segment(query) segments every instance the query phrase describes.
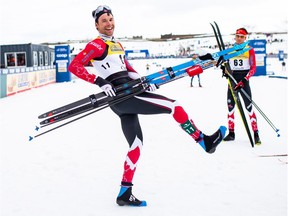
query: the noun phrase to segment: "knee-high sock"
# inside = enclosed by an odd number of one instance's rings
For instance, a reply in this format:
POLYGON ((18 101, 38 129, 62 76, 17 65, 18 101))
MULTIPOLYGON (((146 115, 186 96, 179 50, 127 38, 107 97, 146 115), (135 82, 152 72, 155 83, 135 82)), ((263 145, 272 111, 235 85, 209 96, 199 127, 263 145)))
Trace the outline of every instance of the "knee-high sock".
POLYGON ((141 150, 143 145, 141 140, 136 136, 136 137, 133 143, 129 149, 126 159, 124 163, 124 171, 123 175, 122 182, 128 182, 132 183, 135 171, 136 171, 137 163, 139 159, 141 152, 141 150))
POLYGON ((254 111, 252 110, 253 111, 249 112, 249 116, 251 124, 252 129, 254 132, 258 131, 258 128, 256 115, 254 111))
POLYGON ((235 110, 235 106, 233 109, 228 112, 228 128, 230 132, 234 132, 235 124, 235 115, 234 117, 235 110))

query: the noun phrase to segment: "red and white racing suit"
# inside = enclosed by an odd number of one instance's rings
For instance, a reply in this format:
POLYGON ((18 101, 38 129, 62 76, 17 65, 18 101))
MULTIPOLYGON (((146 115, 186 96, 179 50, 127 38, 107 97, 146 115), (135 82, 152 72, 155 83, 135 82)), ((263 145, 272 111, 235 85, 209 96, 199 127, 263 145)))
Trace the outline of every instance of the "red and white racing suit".
MULTIPOLYGON (((129 150, 124 165, 124 172, 122 182, 127 183, 132 183, 133 178, 143 143, 143 137, 141 128, 138 117, 138 114, 171 114, 178 124, 183 124, 188 121, 193 125, 193 132, 189 133, 196 141, 200 137, 200 132, 194 124, 192 120, 189 120, 187 113, 184 110, 175 100, 156 94, 149 92, 145 92, 110 107, 120 118, 123 132, 129 144, 129 150)), ((87 44, 84 50, 83 50, 74 58, 69 66, 69 71, 78 77, 90 83, 95 83, 96 75, 90 73, 85 69, 84 65, 87 65, 90 61, 97 71, 97 75, 108 81, 115 86, 125 83, 139 77, 138 73, 134 70, 125 58, 125 53, 123 47, 119 42, 115 42, 113 38, 101 37, 100 36, 87 44)))

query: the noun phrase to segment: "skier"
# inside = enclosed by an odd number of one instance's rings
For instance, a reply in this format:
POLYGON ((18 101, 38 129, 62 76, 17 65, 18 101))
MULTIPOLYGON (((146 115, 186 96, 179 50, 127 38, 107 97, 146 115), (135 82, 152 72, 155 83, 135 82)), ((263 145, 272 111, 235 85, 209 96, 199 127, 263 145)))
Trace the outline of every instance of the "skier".
MULTIPOLYGON (((252 108, 252 103, 240 90, 242 87, 252 100, 252 95, 249 80, 256 72, 256 63, 255 52, 253 48, 241 55, 233 58, 229 60, 229 64, 232 71, 232 74, 236 81, 238 82, 234 88, 235 91, 240 91, 245 104, 245 106, 248 112, 253 132, 254 132, 254 140, 255 144, 260 145, 261 141, 259 135, 256 115, 252 108)), ((224 139, 224 141, 231 141, 235 140, 235 133, 234 129, 235 125, 235 120, 234 116, 235 108, 235 102, 231 91, 228 86, 227 100, 228 110, 228 123, 229 133, 224 139)), ((245 28, 238 28, 236 32, 235 38, 236 44, 241 44, 245 42, 248 33, 245 28)), ((222 67, 223 73, 225 77, 225 68, 222 67)))
MULTIPOLYGON (((181 106, 174 100, 151 92, 157 89, 156 85, 151 84, 146 91, 125 101, 110 107, 120 118, 122 130, 129 145, 129 149, 124 164, 124 171, 121 183, 120 191, 116 199, 116 203, 121 206, 125 205, 140 206, 146 206, 146 201, 142 201, 136 198, 132 193, 132 183, 137 164, 143 144, 143 137, 141 128, 137 114, 171 114, 177 123, 208 153, 213 153, 218 145, 222 140, 226 131, 226 127, 222 126, 211 136, 207 136, 199 130, 181 106)), ((116 95, 113 87, 141 77, 131 66, 125 58, 125 52, 121 44, 115 40, 113 35, 115 26, 114 17, 111 10, 108 6, 99 6, 92 13, 99 36, 95 39, 89 42, 86 46, 72 61, 69 66, 69 71, 85 81, 98 85, 107 95, 112 97, 116 95), (84 67, 90 60, 97 71, 98 75, 89 73, 84 67)))

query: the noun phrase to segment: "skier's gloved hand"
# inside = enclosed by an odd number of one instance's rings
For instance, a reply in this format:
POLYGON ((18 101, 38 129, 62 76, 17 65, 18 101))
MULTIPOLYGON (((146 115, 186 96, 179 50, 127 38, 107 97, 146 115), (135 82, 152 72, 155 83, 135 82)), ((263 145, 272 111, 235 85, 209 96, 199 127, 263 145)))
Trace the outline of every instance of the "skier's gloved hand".
POLYGON ((201 60, 214 60, 213 56, 209 53, 204 54, 206 55, 200 55, 197 57, 201 60))
POLYGON ((246 77, 245 77, 240 81, 238 82, 234 88, 235 91, 239 90, 245 86, 247 82, 248 81, 246 77))
POLYGON ((99 76, 98 76, 95 81, 94 83, 100 87, 105 93, 108 96, 113 97, 111 96, 116 96, 116 94, 114 90, 114 86, 108 81, 99 76))
POLYGON ((223 65, 221 65, 220 68, 222 71, 222 77, 224 77, 228 78, 228 76, 226 72, 226 67, 223 65))
POLYGON ((152 92, 158 89, 160 87, 158 85, 154 84, 150 84, 147 88, 148 93, 149 92, 152 92))
POLYGON ((135 80, 139 78, 141 78, 140 74, 139 74, 136 72, 128 72, 128 75, 131 79, 135 80))

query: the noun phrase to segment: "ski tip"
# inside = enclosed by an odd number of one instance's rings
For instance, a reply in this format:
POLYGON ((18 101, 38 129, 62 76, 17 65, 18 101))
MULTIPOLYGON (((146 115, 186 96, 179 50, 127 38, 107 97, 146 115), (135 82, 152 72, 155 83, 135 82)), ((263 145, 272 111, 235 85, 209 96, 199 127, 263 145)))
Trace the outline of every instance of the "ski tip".
POLYGON ((41 128, 39 126, 35 126, 35 130, 37 131, 41 128))
POLYGON ((31 136, 29 136, 29 141, 32 141, 33 139, 33 137, 31 136))
POLYGON ((147 202, 146 201, 142 201, 140 205, 142 207, 143 207, 147 206, 147 202))
POLYGON ((276 132, 277 133, 277 137, 280 137, 279 129, 276 129, 275 133, 276 132))

